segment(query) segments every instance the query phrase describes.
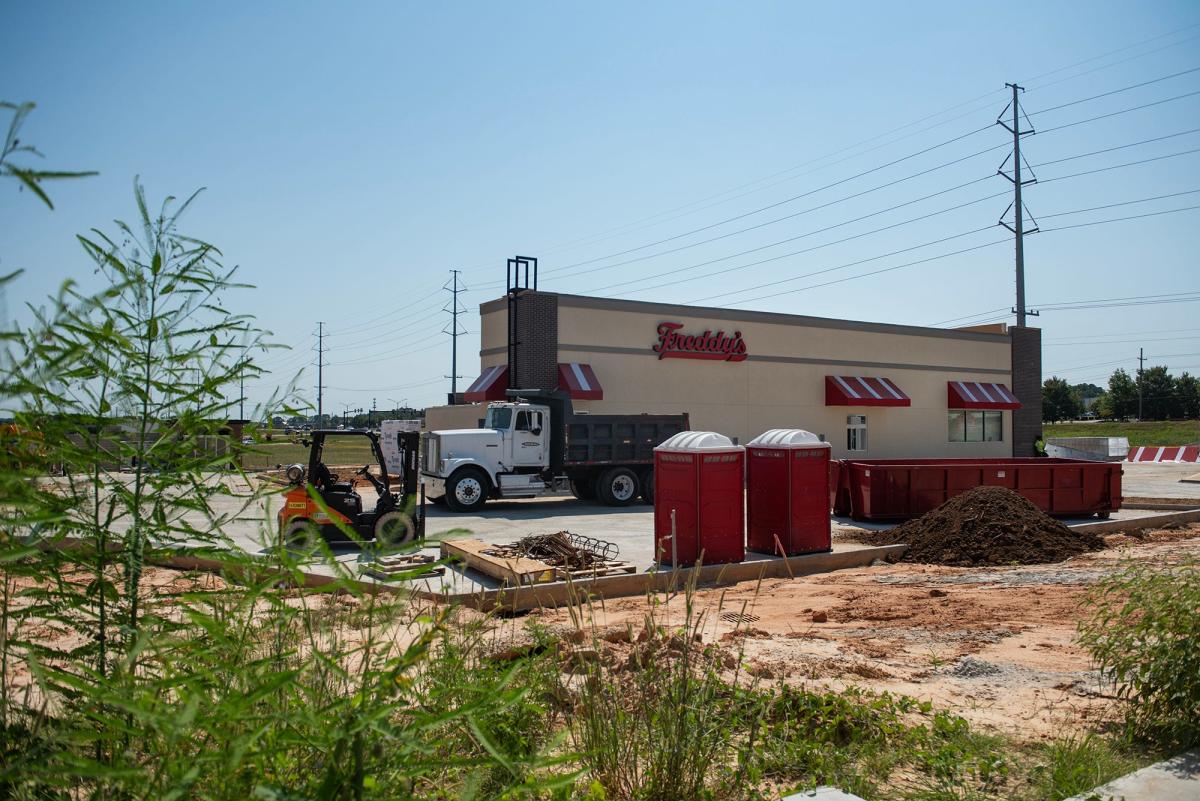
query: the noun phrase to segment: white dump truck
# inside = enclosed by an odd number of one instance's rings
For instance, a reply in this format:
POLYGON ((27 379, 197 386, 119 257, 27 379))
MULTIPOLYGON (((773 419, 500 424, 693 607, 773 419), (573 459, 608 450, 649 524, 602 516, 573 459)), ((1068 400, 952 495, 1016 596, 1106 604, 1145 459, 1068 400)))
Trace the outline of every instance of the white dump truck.
POLYGON ((570 398, 563 392, 536 390, 509 390, 511 401, 489 403, 482 428, 427 432, 422 438, 421 477, 427 498, 461 512, 477 511, 491 498, 525 498, 570 491, 582 499, 596 499, 610 506, 626 506, 640 498, 653 503, 653 447, 689 427, 688 414, 664 415, 639 414, 601 415, 574 412, 570 398))

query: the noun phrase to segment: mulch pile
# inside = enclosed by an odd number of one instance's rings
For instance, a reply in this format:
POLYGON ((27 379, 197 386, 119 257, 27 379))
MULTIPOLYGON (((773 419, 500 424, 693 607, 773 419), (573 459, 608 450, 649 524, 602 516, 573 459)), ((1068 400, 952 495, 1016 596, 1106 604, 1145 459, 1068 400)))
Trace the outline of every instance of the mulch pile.
POLYGON ((955 497, 924 515, 886 531, 870 532, 859 539, 873 545, 907 543, 910 547, 900 561, 951 566, 1024 565, 1060 562, 1084 552, 1103 549, 1104 539, 1092 533, 1073 531, 1037 508, 1032 502, 1006 487, 976 487, 955 497))

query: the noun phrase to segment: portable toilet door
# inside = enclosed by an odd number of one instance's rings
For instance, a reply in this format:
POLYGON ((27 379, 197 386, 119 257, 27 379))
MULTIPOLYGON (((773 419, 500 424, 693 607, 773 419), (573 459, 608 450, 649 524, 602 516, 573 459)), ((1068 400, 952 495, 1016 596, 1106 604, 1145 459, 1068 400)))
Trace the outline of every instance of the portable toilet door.
POLYGON ((729 438, 714 432, 688 431, 673 436, 655 448, 655 542, 656 558, 659 563, 688 568, 702 560, 703 565, 743 561, 744 554, 744 448, 733 444, 729 438))
POLYGON ((762 434, 747 444, 747 483, 748 487, 747 542, 750 550, 784 556, 831 551, 830 494, 830 445, 811 432, 798 429, 773 429, 762 434))

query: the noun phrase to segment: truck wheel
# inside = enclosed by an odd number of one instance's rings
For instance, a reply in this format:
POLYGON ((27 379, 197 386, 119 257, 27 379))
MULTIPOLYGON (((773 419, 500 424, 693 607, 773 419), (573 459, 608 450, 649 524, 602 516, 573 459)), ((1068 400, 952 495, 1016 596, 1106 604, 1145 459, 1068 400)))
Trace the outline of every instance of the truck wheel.
POLYGON ((282 546, 288 550, 296 552, 310 552, 316 549, 321 537, 320 533, 316 525, 312 521, 305 519, 296 519, 287 525, 282 534, 282 546))
POLYGON ((477 468, 462 468, 453 475, 447 483, 446 499, 447 505, 455 512, 473 512, 481 509, 487 499, 489 491, 489 482, 485 474, 477 468))
POLYGON ((646 504, 654 505, 654 471, 652 467, 643 472, 641 476, 642 492, 642 497, 646 504))
POLYGON ((602 474, 597 484, 597 492, 600 499, 606 506, 627 506, 633 503, 639 495, 640 488, 637 476, 632 470, 622 467, 617 467, 609 470, 602 474))
POLYGON ((578 499, 587 501, 596 499, 596 487, 594 479, 590 477, 584 477, 579 479, 571 479, 570 484, 573 495, 578 499))
POLYGON ((394 547, 406 544, 415 538, 416 528, 413 520, 403 512, 395 510, 384 513, 376 521, 374 527, 374 538, 377 544, 382 547, 394 547))

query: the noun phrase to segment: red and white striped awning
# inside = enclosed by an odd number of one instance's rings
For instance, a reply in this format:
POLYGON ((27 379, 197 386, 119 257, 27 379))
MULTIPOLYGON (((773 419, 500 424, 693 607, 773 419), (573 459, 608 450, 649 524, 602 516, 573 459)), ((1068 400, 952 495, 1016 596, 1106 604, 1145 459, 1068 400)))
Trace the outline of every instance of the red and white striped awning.
POLYGON ((558 363, 559 389, 567 391, 573 400, 603 400, 603 390, 591 366, 585 363, 558 363))
POLYGON ((464 400, 469 403, 482 402, 507 399, 506 394, 508 379, 508 365, 497 365, 484 369, 481 374, 468 388, 464 394, 464 400))
POLYGON ((948 409, 978 409, 1011 410, 1021 408, 1020 402, 1004 384, 973 381, 949 381, 947 387, 948 409))
POLYGON ((1126 460, 1132 462, 1159 462, 1192 463, 1200 462, 1200 446, 1138 446, 1130 449, 1126 460))
POLYGON ((904 407, 911 406, 911 399, 889 379, 884 377, 840 376, 825 376, 825 406, 887 406, 904 407))

